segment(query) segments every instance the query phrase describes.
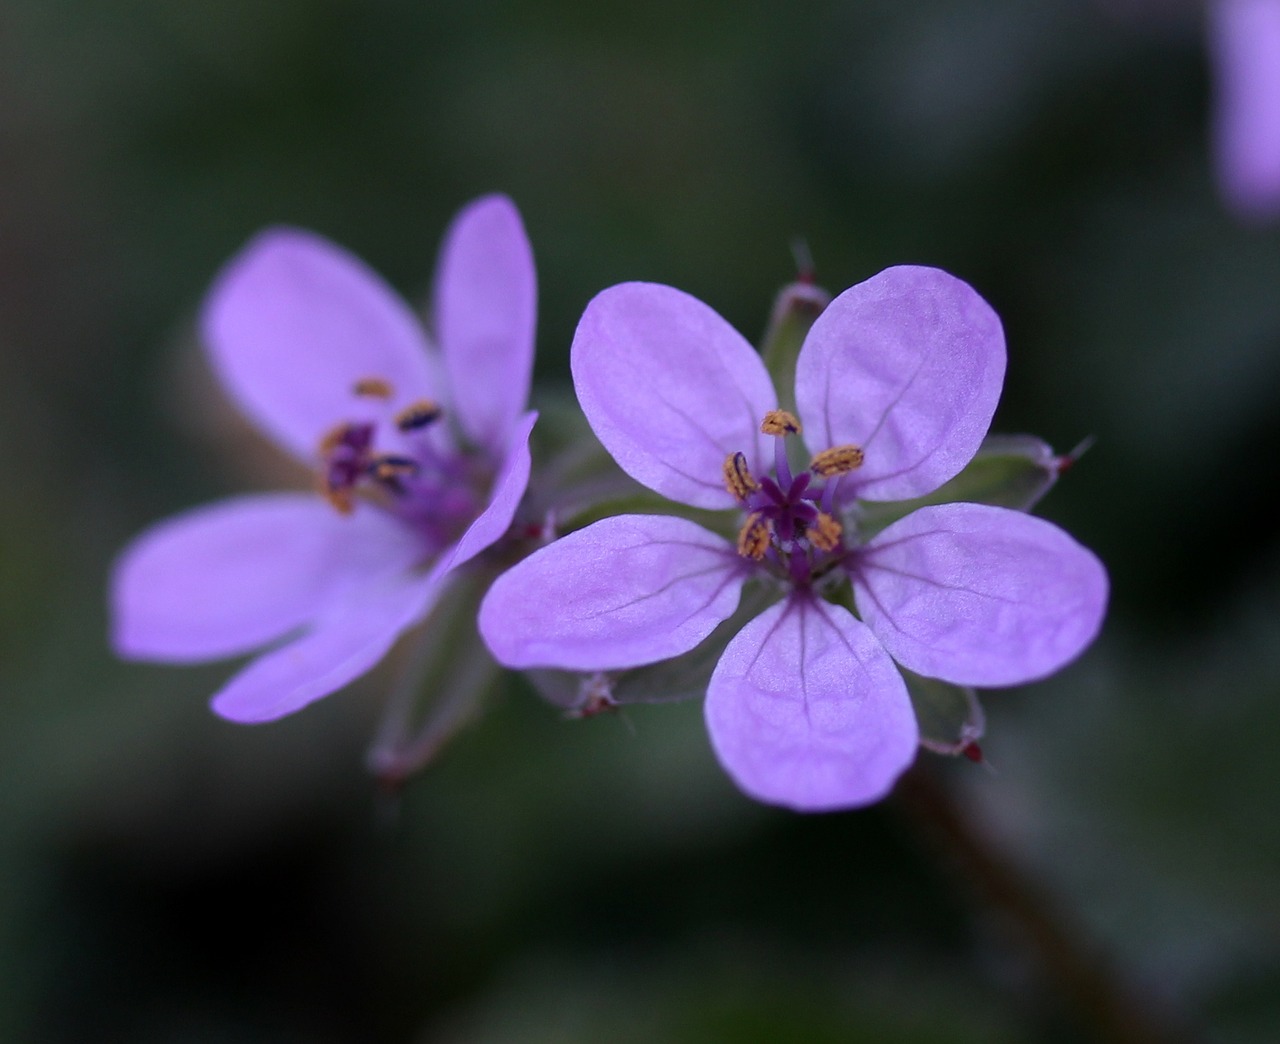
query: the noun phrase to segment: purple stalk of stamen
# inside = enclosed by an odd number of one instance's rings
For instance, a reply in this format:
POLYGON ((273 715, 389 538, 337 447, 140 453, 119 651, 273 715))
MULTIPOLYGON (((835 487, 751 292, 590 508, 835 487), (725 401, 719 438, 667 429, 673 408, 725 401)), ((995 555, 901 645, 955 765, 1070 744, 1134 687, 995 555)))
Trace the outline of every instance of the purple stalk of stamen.
POLYGON ((837 474, 827 480, 822 492, 821 503, 821 509, 824 514, 832 515, 834 506, 835 496, 841 475, 837 474))
POLYGON ((775 436, 775 469, 778 481, 782 487, 789 488, 793 481, 786 452, 785 438, 781 436, 775 436))

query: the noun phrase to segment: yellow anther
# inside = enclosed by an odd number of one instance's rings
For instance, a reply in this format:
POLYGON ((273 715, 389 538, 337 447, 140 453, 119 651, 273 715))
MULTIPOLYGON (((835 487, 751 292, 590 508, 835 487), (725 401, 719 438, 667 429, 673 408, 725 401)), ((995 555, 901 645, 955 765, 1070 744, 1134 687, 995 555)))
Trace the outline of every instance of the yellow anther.
POLYGON ((320 492, 325 498, 340 514, 348 515, 354 511, 354 496, 350 488, 334 488, 323 482, 320 485, 320 492))
POLYGON ((822 450, 811 459, 810 470, 822 477, 826 478, 851 472, 860 467, 864 461, 864 451, 853 443, 822 450))
POLYGON ((758 561, 763 558, 770 544, 771 530, 769 521, 759 512, 753 512, 747 518, 739 533, 737 544, 738 554, 758 561))
POLYGON ((353 391, 356 396, 384 399, 390 399, 394 393, 392 385, 386 379, 375 377, 367 377, 357 380, 353 386, 353 391))
POLYGON ((398 413, 395 419, 396 426, 402 431, 406 432, 421 429, 433 423, 441 417, 443 411, 440 405, 429 399, 424 399, 416 402, 402 410, 398 413))
POLYGON ((839 545, 842 532, 842 526, 833 516, 820 512, 815 520, 807 526, 805 535, 813 546, 823 551, 829 552, 834 550, 839 545))
POLYGON ((745 501, 748 495, 752 492, 759 489, 759 484, 751 474, 748 467, 745 456, 742 452, 736 452, 728 455, 724 461, 723 470, 724 481, 726 489, 739 500, 745 501))
POLYGON ((325 433, 320 440, 319 449, 320 458, 327 458, 346 438, 351 425, 344 423, 340 423, 325 433))
POLYGON ((408 458, 389 454, 384 454, 373 459, 369 464, 374 478, 384 482, 415 474, 419 470, 416 462, 408 458))
POLYGON ((788 411, 777 409, 768 412, 763 419, 760 431, 765 434, 775 436, 795 435, 801 433, 802 427, 797 417, 788 411))

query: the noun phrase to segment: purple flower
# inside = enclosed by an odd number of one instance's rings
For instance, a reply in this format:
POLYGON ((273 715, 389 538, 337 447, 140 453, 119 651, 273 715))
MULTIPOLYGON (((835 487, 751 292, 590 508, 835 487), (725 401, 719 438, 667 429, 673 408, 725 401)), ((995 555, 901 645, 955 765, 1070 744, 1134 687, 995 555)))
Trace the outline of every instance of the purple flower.
POLYGON ((318 471, 320 494, 282 493, 238 497, 166 520, 141 535, 119 556, 111 583, 112 641, 120 656, 182 664, 233 656, 268 647, 213 696, 213 710, 232 721, 253 722, 280 718, 343 686, 375 666, 405 629, 423 619, 447 587, 449 574, 495 543, 509 528, 531 471, 528 442, 535 415, 525 412, 533 359, 536 286, 532 255, 518 212, 508 198, 491 195, 472 202, 457 215, 445 237, 436 273, 433 312, 438 353, 412 310, 361 261, 316 235, 293 229, 269 229, 253 239, 219 276, 203 308, 202 329, 213 367, 235 404, 285 449, 318 471))
POLYGON ((805 811, 853 807, 881 798, 914 757, 919 736, 907 691, 893 660, 919 674, 969 686, 1008 686, 1044 677, 1077 656, 1097 634, 1105 607, 1108 580, 1099 560, 1054 525, 1013 510, 967 503, 922 507, 864 541, 858 533, 858 500, 904 500, 930 493, 959 472, 978 451, 1004 382, 1005 350, 999 318, 968 285, 936 269, 898 266, 844 292, 814 322, 795 365, 797 416, 782 410, 760 356, 722 317, 697 300, 671 287, 633 282, 609 288, 588 304, 571 349, 575 386, 588 422, 624 471, 663 496, 695 509, 736 509, 736 542, 683 517, 633 514, 603 519, 536 552, 496 580, 482 604, 479 630, 497 659, 510 667, 605 671, 654 663, 690 651, 735 611, 744 582, 757 577, 783 595, 729 641, 710 679, 704 708, 711 741, 723 766, 746 794, 805 811))
POLYGON ((1242 215, 1263 218, 1280 213, 1280 0, 1211 0, 1209 11, 1209 41, 1216 81, 1215 149, 1218 180, 1227 202, 1242 215))

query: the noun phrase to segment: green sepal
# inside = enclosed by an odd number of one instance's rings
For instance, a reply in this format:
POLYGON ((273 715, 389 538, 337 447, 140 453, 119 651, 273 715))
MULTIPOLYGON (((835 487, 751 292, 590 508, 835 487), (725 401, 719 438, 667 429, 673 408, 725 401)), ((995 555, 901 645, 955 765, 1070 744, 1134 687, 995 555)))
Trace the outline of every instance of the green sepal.
POLYGON ((985 715, 973 689, 918 675, 901 667, 919 727, 921 746, 935 753, 957 755, 972 750, 985 731, 985 715))
POLYGON ((779 408, 795 413, 796 405, 794 392, 796 361, 808 331, 830 301, 832 296, 825 290, 810 282, 799 281, 786 285, 776 297, 767 327, 761 342, 760 352, 777 391, 779 408))
POLYGON ((1053 487, 1063 467, 1063 460, 1042 440, 1030 435, 994 435, 987 437, 970 463, 957 475, 931 494, 910 500, 891 502, 864 501, 859 503, 858 531, 862 539, 868 539, 892 523, 923 506, 957 502, 977 503, 1028 511, 1053 487))
POLYGON ((785 588, 773 582, 748 583, 735 613, 719 624, 707 638, 691 651, 675 658, 650 665, 626 670, 587 673, 548 669, 532 670, 525 672, 533 685, 545 699, 574 716, 587 717, 618 706, 630 704, 676 702, 704 696, 712 673, 729 642, 749 622, 783 596, 785 588))

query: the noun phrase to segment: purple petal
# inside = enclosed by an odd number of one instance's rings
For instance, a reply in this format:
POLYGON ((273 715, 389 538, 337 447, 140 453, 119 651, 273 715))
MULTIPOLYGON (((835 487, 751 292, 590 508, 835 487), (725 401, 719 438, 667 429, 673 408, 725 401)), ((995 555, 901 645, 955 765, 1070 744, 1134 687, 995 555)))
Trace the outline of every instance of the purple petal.
POLYGON ((998 686, 1018 684, 1047 676, 1078 656, 1099 632, 1109 594, 1106 572, 1096 557, 1051 522, 1008 509, 974 504, 957 503, 922 508, 885 529, 860 552, 853 576, 858 612, 894 658, 914 672, 963 685, 998 686))
POLYGON ((557 667, 572 670, 617 669, 656 662, 691 650, 735 610, 746 574, 742 560, 724 539, 687 520, 668 516, 622 515, 608 518, 568 535, 521 561, 495 581, 481 605, 478 629, 497 660, 510 668, 557 667))
POLYGON ((124 657, 174 662, 193 662, 240 654, 280 637, 310 620, 355 580, 405 570, 427 551, 411 531, 388 515, 369 507, 344 518, 318 498, 294 493, 236 498, 188 512, 152 527, 133 542, 116 561, 111 582, 113 646, 124 657))
POLYGON ((579 402, 594 432, 624 471, 656 492, 682 503, 709 508, 734 507, 735 501, 724 487, 722 466, 729 453, 741 451, 756 474, 763 470, 765 437, 758 430, 765 413, 778 406, 775 390, 759 356, 736 330, 708 306, 675 288, 649 283, 624 283, 605 290, 589 303, 576 329, 570 362, 579 402))
POLYGON ((508 531, 528 484, 531 467, 529 438, 537 416, 536 411, 526 414, 509 436, 509 444, 505 449, 502 467, 493 484, 488 505, 472 523, 462 536, 442 565, 445 572, 455 569, 491 546, 508 531))
POLYGON ((503 450, 527 403, 533 365, 537 290, 533 254, 517 209, 506 196, 494 195, 478 198, 458 213, 446 234, 437 268, 433 310, 435 330, 440 343, 458 423, 472 440, 488 448, 495 457, 503 450))
POLYGON ((1214 130, 1217 173, 1221 189, 1228 203, 1243 216, 1261 218, 1280 215, 1280 2, 1276 0, 1217 0, 1210 4, 1210 39, 1216 83, 1216 114, 1214 130))
POLYGON ((1006 356, 1002 326, 990 306, 967 284, 938 269, 905 265, 886 270, 840 294, 815 321, 797 359, 796 399, 807 445, 814 452, 851 442, 865 449, 865 464, 844 482, 864 500, 898 500, 927 494, 958 473, 974 455, 988 429, 1002 388, 1006 356))
POLYGON ((207 299, 203 315, 203 333, 215 369, 230 395, 250 418, 305 462, 314 460, 321 438, 339 423, 364 418, 372 407, 388 414, 420 399, 438 397, 442 384, 435 372, 421 325, 403 301, 361 261, 325 239, 301 230, 272 229, 258 235, 221 273, 207 299), (389 402, 371 403, 352 394, 356 381, 377 377, 389 382, 394 392, 389 402))
POLYGON ((918 742, 917 726, 905 685, 894 664, 870 631, 843 608, 806 597, 793 597, 766 610, 732 639, 712 676, 704 709, 712 744, 723 767, 745 793, 757 799, 803 811, 824 811, 865 805, 883 797, 914 758, 918 742))
POLYGON ((263 722, 283 717, 339 689, 368 671, 385 656, 401 633, 426 615, 442 589, 440 570, 422 576, 401 575, 372 584, 325 616, 311 632, 252 661, 212 698, 211 708, 222 717, 241 723, 263 722))

